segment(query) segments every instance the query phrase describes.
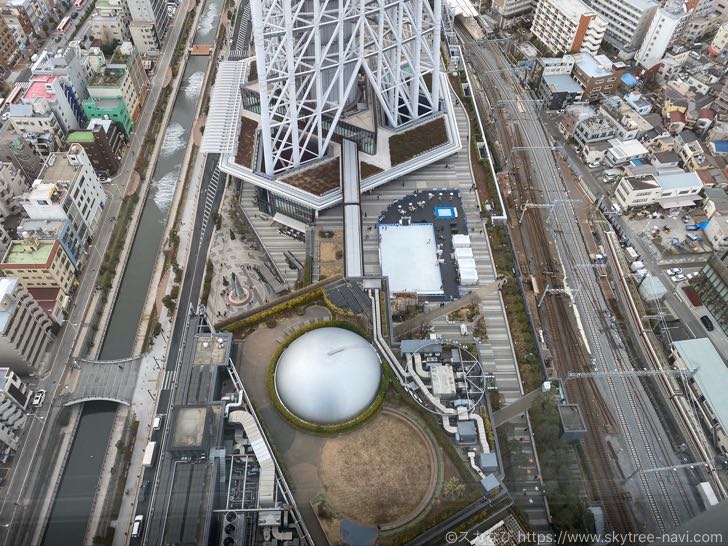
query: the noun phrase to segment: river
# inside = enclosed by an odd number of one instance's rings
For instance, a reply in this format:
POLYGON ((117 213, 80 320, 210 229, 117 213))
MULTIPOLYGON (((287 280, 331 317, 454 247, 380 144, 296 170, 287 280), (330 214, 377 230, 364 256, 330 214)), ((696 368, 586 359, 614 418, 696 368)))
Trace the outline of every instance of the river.
MULTIPOLYGON (((191 56, 188 61, 167 128, 135 238, 100 354, 100 359, 115 359, 131 356, 153 269, 161 248, 162 238, 190 134, 205 72, 210 59, 205 56, 191 56)), ((84 404, 78 428, 44 535, 42 546, 74 546, 82 544, 116 410, 116 404, 109 402, 91 402, 84 404)), ((208 0, 201 16, 194 40, 195 44, 212 43, 221 12, 222 0, 208 0)))

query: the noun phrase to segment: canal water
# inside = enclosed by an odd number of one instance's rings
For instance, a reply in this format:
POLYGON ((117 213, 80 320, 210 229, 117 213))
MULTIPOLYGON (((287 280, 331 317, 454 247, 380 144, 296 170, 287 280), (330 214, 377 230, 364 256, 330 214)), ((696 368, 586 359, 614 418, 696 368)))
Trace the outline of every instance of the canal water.
MULTIPOLYGON (((166 131, 138 228, 100 355, 100 359, 114 359, 127 357, 131 355, 154 265, 161 248, 162 238, 193 122, 198 100, 200 96, 205 72, 210 59, 205 56, 193 56, 188 59, 183 78, 166 131)), ((44 536, 42 546, 80 546, 83 541, 117 405, 107 402, 93 402, 84 404, 79 424, 44 536)), ((208 0, 201 16, 194 40, 195 44, 212 44, 218 25, 223 0, 208 0)))

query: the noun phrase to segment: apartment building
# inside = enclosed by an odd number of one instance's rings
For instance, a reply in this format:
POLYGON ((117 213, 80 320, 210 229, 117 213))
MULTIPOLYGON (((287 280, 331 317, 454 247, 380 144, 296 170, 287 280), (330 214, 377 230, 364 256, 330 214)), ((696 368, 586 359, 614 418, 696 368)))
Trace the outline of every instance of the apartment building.
POLYGON ((583 100, 591 102, 598 100, 604 95, 610 95, 616 93, 619 87, 619 80, 628 67, 622 62, 614 62, 605 55, 593 55, 589 53, 576 54, 577 59, 573 71, 573 76, 583 89, 583 100))
POLYGON ((582 50, 596 55, 607 27, 606 21, 587 5, 579 0, 539 0, 535 10, 531 29, 534 35, 554 54, 567 53, 576 53, 582 50))
POLYGON ((121 43, 132 39, 129 28, 130 16, 128 7, 124 0, 97 0, 95 6, 95 10, 89 20, 90 35, 99 40, 106 45, 115 42, 121 43))
POLYGON ((705 153, 695 133, 689 130, 682 130, 675 138, 675 149, 684 168, 691 170, 697 170, 701 168, 705 165, 705 153))
POLYGON ((697 278, 691 282, 701 297, 703 303, 715 319, 718 327, 728 334, 728 251, 713 253, 697 278))
POLYGON ((19 200, 30 220, 53 220, 68 221, 72 229, 65 240, 72 250, 69 254, 74 268, 79 266, 88 244, 98 229, 106 197, 95 171, 82 146, 76 143, 71 145, 68 152, 51 154, 29 191, 22 196, 19 200))
POLYGON ((534 8, 536 3, 534 0, 493 0, 492 8, 497 17, 498 26, 502 28, 507 27, 519 20, 532 14, 534 8))
POLYGON ((28 186, 28 182, 21 170, 12 163, 8 162, 0 162, 0 223, 3 223, 7 217, 20 211, 16 198, 26 191, 28 186))
POLYGON ((710 54, 717 56, 721 55, 725 51, 728 46, 728 22, 726 22, 719 26, 719 27, 709 46, 708 50, 710 54))
POLYGON ((42 157, 46 157, 51 153, 62 148, 65 135, 56 115, 48 101, 42 97, 38 97, 31 103, 11 104, 8 110, 9 114, 9 124, 12 129, 21 136, 36 154, 42 157))
POLYGON ((655 0, 592 0, 590 4, 593 10, 599 14, 607 23, 608 27, 604 36, 606 42, 623 51, 632 51, 638 48, 659 5, 655 0))
MULTIPOLYGON (((0 278, 0 361, 16 373, 23 374, 37 373, 43 369, 45 351, 52 339, 51 328, 52 324, 49 318, 33 298, 20 279, 12 277, 0 278)), ((12 377, 12 383, 18 391, 11 389, 11 393, 16 395, 17 401, 24 402, 23 389, 18 386, 16 381, 12 377)))
POLYGON ((7 24, 1 13, 0 15, 0 66, 8 70, 9 70, 15 65, 20 53, 16 39, 11 29, 7 24))
POLYGON ((576 125, 573 136, 576 146, 583 149, 586 145, 608 140, 614 138, 616 131, 616 127, 612 121, 604 116, 594 116, 580 122, 576 125))
POLYGON ((19 443, 19 434, 27 420, 26 412, 30 401, 31 391, 18 375, 7 367, 1 367, 0 372, 0 458, 3 459, 13 451, 17 450, 19 443))
POLYGON ((644 159, 648 156, 648 150, 637 140, 627 140, 623 142, 617 139, 613 139, 609 141, 611 147, 605 154, 605 162, 609 167, 613 167, 626 164, 632 161, 644 159))
POLYGON ((640 48, 635 56, 635 60, 645 68, 649 70, 659 63, 670 46, 674 44, 679 37, 688 16, 688 13, 683 4, 679 7, 661 7, 657 9, 642 42, 640 48))

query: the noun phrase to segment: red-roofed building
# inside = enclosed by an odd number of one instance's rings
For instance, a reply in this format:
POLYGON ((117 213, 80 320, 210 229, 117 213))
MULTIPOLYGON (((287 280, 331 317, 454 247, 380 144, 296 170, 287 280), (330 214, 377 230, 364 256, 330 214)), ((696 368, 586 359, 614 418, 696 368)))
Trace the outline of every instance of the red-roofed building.
POLYGON ((716 182, 714 177, 710 173, 708 170, 696 170, 695 172, 703 183, 704 186, 709 187, 714 187, 716 182))
POLYGON ((79 123, 78 115, 81 111, 76 112, 70 102, 64 89, 65 81, 61 78, 54 75, 44 75, 33 77, 30 84, 22 98, 21 102, 25 104, 32 105, 40 101, 46 101, 58 120, 64 133, 80 128, 79 123))
POLYGON ((698 115, 698 119, 696 120, 695 129, 699 131, 705 131, 710 129, 716 117, 716 112, 711 109, 707 108, 700 108, 698 115))
POLYGON ((677 133, 681 132, 684 128, 686 123, 686 118, 684 113, 678 110, 673 110, 668 113, 668 129, 670 132, 677 133))
POLYGON ((59 288, 29 288, 28 291, 38 304, 53 321, 59 324, 63 323, 62 305, 63 301, 63 294, 59 288))

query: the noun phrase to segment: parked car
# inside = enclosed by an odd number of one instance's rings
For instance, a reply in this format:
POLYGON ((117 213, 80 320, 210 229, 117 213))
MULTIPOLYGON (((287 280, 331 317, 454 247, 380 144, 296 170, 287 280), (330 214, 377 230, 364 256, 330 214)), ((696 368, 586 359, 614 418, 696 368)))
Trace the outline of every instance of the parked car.
POLYGON ((592 162, 594 163, 589 163, 588 166, 589 168, 594 169, 600 166, 601 164, 598 162, 592 162))
POLYGON ((60 43, 62 40, 62 35, 59 35, 55 37, 54 40, 56 43, 60 43))
POLYGON ((32 405, 36 407, 40 407, 42 404, 46 396, 46 391, 42 389, 37 391, 32 401, 32 405))
POLYGON ((671 276, 671 280, 674 282, 680 282, 686 280, 687 278, 684 274, 680 273, 679 274, 673 275, 671 276))
POLYGON ((677 275, 682 273, 682 272, 681 268, 676 268, 671 268, 667 270, 667 273, 670 275, 677 275))
POLYGON ((78 12, 74 12, 71 16, 72 19, 74 19, 78 18, 79 15, 78 12))
POLYGON ((714 330, 714 326, 710 318, 706 315, 700 317, 701 322, 704 326, 706 330, 710 332, 714 330))
POLYGON ((690 272, 692 273, 688 273, 686 277, 687 277, 688 281, 689 280, 696 277, 701 273, 697 272, 690 272))
POLYGON ((8 120, 10 116, 10 112, 9 111, 2 114, 2 121, 8 121, 8 120))

